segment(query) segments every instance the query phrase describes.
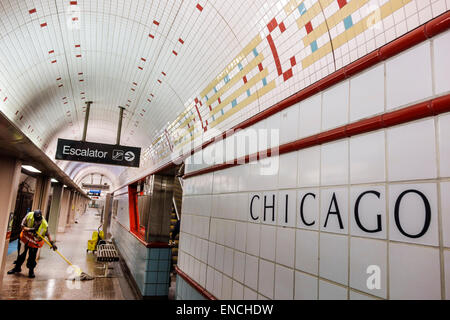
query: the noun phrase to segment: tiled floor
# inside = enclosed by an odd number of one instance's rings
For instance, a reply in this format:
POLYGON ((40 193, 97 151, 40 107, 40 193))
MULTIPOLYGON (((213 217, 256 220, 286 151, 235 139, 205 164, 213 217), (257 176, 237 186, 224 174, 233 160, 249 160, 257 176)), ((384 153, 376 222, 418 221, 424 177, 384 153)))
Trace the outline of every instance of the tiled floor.
MULTIPOLYGON (((3 285, 0 292, 0 299, 5 300, 96 300, 117 300, 124 299, 131 300, 137 298, 122 271, 118 263, 110 264, 115 268, 108 271, 114 278, 96 278, 91 281, 74 281, 66 280, 72 275, 68 264, 55 252, 51 251, 46 244, 41 250, 40 257, 35 271, 36 279, 29 279, 25 261, 20 274, 9 275, 5 273, 13 267, 13 262, 17 256, 17 251, 7 255, 5 270, 3 277, 3 285)), ((88 209, 87 213, 80 217, 77 223, 66 229, 65 233, 58 234, 56 243, 59 251, 74 264, 79 266, 86 273, 93 276, 99 276, 103 274, 102 264, 95 261, 95 257, 92 252, 86 253, 87 240, 91 238, 92 232, 96 230, 100 224, 100 217, 95 209, 88 209)))

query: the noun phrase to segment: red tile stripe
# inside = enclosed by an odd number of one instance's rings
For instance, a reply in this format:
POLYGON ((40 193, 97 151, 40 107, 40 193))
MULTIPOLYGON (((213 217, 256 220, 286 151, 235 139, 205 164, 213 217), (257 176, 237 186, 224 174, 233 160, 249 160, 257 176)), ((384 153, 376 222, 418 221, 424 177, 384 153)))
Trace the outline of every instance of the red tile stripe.
MULTIPOLYGON (((450 111, 450 94, 444 96, 391 112, 376 116, 349 124, 308 137, 284 144, 279 146, 279 153, 280 155, 323 144, 360 134, 386 128, 424 118, 438 115, 438 114, 450 111)), ((266 158, 271 155, 271 149, 267 149, 250 155, 247 155, 238 159, 234 159, 234 163, 220 164, 183 175, 183 179, 232 167, 252 161, 266 158)))
MULTIPOLYGON (((237 125, 228 131, 221 134, 223 139, 231 135, 229 133, 240 129, 244 129, 277 113, 313 95, 371 67, 376 64, 389 58, 445 31, 450 28, 450 12, 446 12, 414 30, 389 43, 335 72, 274 105, 237 125)), ((193 154, 205 148, 221 136, 220 135, 207 141, 183 155, 170 162, 164 164, 145 175, 151 175, 174 167, 188 157, 193 154)), ((442 113, 449 109, 448 103, 445 105, 445 97, 441 97, 432 103, 434 112, 442 113)), ((347 132, 351 132, 359 126, 370 127, 370 122, 366 119, 353 124, 348 125, 347 132)), ((117 190, 129 184, 134 183, 143 178, 142 177, 124 185, 119 187, 117 190)), ((314 136, 308 139, 314 141, 314 136)), ((361 133, 368 131, 360 131, 361 133)))

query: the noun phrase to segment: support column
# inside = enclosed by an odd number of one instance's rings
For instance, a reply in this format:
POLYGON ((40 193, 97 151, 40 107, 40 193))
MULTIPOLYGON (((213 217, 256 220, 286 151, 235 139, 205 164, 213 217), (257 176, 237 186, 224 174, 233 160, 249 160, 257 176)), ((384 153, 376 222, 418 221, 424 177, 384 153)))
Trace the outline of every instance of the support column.
POLYGON ((50 195, 51 181, 49 177, 45 176, 42 175, 37 178, 36 189, 33 199, 32 211, 33 210, 41 209, 43 216, 45 216, 47 210, 49 195, 50 195))
POLYGON ((71 209, 68 222, 69 225, 74 223, 75 221, 75 217, 77 208, 77 204, 78 196, 76 192, 74 192, 73 199, 71 207, 71 209))
POLYGON ((48 224, 49 232, 54 240, 56 240, 58 226, 59 218, 62 210, 62 203, 63 189, 64 189, 62 184, 58 184, 53 187, 53 192, 52 199, 50 207, 50 211, 49 215, 48 224))
POLYGON ((66 222, 66 227, 70 225, 71 223, 72 215, 74 214, 75 198, 75 193, 76 192, 72 191, 70 193, 70 200, 69 205, 66 222))
POLYGON ((112 197, 111 193, 106 194, 104 209, 103 225, 103 229, 106 239, 108 239, 110 238, 109 231, 110 222, 112 211, 112 197))
POLYGON ((1 156, 0 159, 0 179, 3 183, 0 189, 0 289, 2 286, 2 281, 4 272, 7 249, 9 242, 6 238, 10 213, 14 211, 21 171, 21 161, 15 159, 1 156))
POLYGON ((65 188, 63 192, 62 200, 62 204, 59 218, 57 232, 64 232, 67 220, 68 213, 70 206, 70 199, 71 193, 69 189, 65 188))

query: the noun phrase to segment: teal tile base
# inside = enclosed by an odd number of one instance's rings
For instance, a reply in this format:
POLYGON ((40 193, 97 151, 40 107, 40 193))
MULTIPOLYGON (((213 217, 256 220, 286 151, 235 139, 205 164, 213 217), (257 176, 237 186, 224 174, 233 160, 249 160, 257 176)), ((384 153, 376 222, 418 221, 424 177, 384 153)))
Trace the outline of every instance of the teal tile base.
POLYGON ((176 295, 176 300, 208 300, 202 295, 194 288, 180 276, 177 273, 176 278, 176 290, 175 297, 176 295))
POLYGON ((160 297, 168 296, 170 281, 171 255, 171 248, 148 248, 139 241, 124 228, 116 223, 114 223, 112 229, 112 233, 114 237, 114 242, 118 248, 143 296, 146 297, 160 297))

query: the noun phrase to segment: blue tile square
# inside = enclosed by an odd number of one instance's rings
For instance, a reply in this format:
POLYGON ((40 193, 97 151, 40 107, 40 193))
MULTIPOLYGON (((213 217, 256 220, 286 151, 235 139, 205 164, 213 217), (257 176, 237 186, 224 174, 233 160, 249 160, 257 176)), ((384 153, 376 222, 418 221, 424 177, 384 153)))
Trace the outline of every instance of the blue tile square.
POLYGON ((232 107, 235 107, 237 104, 237 102, 235 98, 232 102, 232 107))
POLYGON ((148 260, 147 269, 147 271, 158 271, 158 261, 156 260, 148 260))
POLYGON ((153 249, 148 249, 149 251, 149 259, 154 260, 158 260, 159 258, 159 253, 158 249, 157 249, 151 248, 153 249))
POLYGON ((158 272, 158 276, 157 281, 158 284, 167 283, 168 285, 169 281, 169 273, 167 272, 158 272))
POLYGON ((299 11, 301 15, 305 14, 306 12, 307 11, 305 6, 304 3, 301 3, 298 8, 299 11))
POLYGON ((149 284, 154 283, 152 284, 157 283, 158 273, 156 272, 147 272, 146 283, 149 284))
POLYGON ((158 263, 158 271, 169 271, 170 263, 170 261, 168 260, 160 260, 158 263))
POLYGON ((344 19, 344 25, 346 30, 347 30, 353 26, 353 23, 352 18, 350 15, 344 19))
POLYGON ((150 285, 146 285, 145 290, 144 296, 156 296, 157 294, 157 285, 155 284, 148 284, 150 285))
POLYGON ((310 46, 311 46, 312 52, 318 51, 317 50, 318 48, 317 43, 316 41, 313 41, 310 46))
POLYGON ((157 285, 156 294, 158 296, 163 296, 168 295, 168 291, 169 289, 167 284, 159 284, 157 285))
POLYGON ((258 56, 258 52, 256 48, 254 48, 253 51, 254 56, 257 57, 258 56))

